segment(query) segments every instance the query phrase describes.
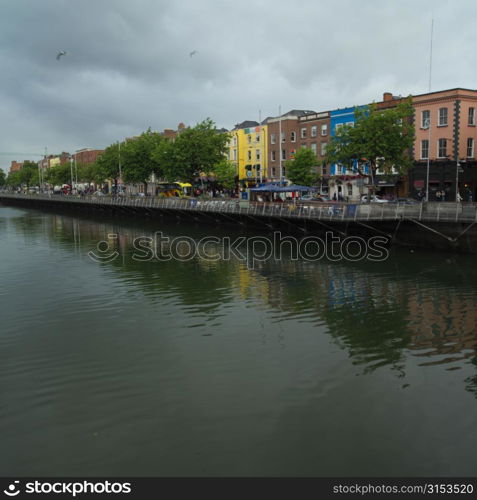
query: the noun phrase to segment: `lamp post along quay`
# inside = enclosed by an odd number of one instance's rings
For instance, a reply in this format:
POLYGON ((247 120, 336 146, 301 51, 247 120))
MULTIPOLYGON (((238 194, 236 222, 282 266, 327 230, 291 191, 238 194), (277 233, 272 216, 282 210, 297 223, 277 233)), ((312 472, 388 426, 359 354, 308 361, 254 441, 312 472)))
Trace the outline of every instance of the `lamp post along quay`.
POLYGON ((427 128, 428 132, 428 138, 427 157, 426 180, 426 196, 425 198, 427 203, 429 200, 429 182, 430 166, 430 162, 431 140, 431 123, 430 110, 428 119, 427 117, 424 124, 424 128, 427 128))

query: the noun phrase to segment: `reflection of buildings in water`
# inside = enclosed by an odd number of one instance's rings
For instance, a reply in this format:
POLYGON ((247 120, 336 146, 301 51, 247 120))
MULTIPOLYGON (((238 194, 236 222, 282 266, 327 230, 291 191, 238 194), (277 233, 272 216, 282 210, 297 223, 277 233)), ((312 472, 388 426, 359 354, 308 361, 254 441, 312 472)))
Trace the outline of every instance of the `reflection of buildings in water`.
MULTIPOLYGON (((402 337, 409 335, 409 341, 400 345, 413 350, 416 356, 434 357, 433 362, 444 362, 474 356, 477 348, 477 298, 456 288, 439 287, 430 283, 424 287, 421 278, 403 279, 390 274, 374 274, 345 263, 322 261, 314 263, 285 259, 258 263, 255 269, 248 269, 242 261, 210 261, 198 259, 198 266, 206 272, 219 273, 227 271, 231 286, 236 287, 239 296, 245 300, 253 298, 276 309, 293 313, 307 310, 328 323, 339 324, 342 335, 354 335, 361 327, 353 327, 353 319, 381 311, 391 317, 402 317, 402 337), (435 361, 435 354, 448 355, 445 360, 435 361), (423 349, 429 349, 426 353, 415 352, 423 349)), ((118 234, 117 240, 111 246, 123 253, 132 253, 134 239, 140 236, 154 237, 154 233, 131 227, 78 219, 75 227, 70 223, 71 217, 52 216, 50 230, 57 236, 62 234, 73 239, 76 233, 82 235, 78 242, 86 252, 92 249, 109 234, 118 234)), ((390 326, 385 322, 382 327, 390 326)))
POLYGON ((240 264, 237 275, 238 283, 236 284, 240 297, 245 300, 254 298, 259 300, 263 303, 266 303, 270 292, 269 280, 247 268, 245 264, 240 264))
POLYGON ((417 286, 408 293, 408 315, 406 319, 410 329, 412 342, 408 347, 415 350, 429 349, 423 353, 414 353, 417 356, 434 358, 436 354, 448 356, 444 359, 436 360, 424 364, 441 364, 476 356, 477 346, 477 300, 475 296, 456 289, 440 289, 435 287, 426 289, 417 286))

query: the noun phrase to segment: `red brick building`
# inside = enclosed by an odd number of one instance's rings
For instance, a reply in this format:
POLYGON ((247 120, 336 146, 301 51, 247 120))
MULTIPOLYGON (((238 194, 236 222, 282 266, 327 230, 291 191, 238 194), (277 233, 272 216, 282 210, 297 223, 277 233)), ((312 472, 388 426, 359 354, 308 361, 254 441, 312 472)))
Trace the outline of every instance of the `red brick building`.
POLYGON ((24 162, 11 161, 10 171, 8 172, 12 173, 21 170, 21 169, 23 166, 24 162))
POLYGON ((284 165, 285 161, 293 159, 297 149, 301 146, 299 118, 311 114, 317 114, 313 111, 301 110, 292 110, 278 117, 269 118, 265 121, 268 128, 268 167, 266 176, 269 181, 277 181, 286 177, 286 169, 284 165))
POLYGON ((85 164, 89 164, 94 163, 97 159, 105 150, 101 150, 85 148, 77 151, 72 155, 71 155, 74 160, 78 163, 85 164))

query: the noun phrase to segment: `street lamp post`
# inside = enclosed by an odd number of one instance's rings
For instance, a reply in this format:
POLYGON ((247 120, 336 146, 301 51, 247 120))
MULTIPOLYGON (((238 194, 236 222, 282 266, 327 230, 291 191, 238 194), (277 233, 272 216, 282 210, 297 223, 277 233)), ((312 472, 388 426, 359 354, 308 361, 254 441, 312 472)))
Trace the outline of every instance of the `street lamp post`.
MULTIPOLYGON (((118 142, 118 160, 119 178, 120 183, 119 186, 119 192, 121 192, 122 178, 121 162, 120 151, 120 142, 118 142)), ((118 194, 117 192, 116 194, 118 194)))
POLYGON ((70 168, 71 186, 71 194, 73 194, 73 159, 71 156, 70 161, 70 168))
POLYGON ((431 123, 430 116, 426 118, 425 125, 425 126, 428 130, 428 144, 427 159, 426 180, 426 202, 430 201, 429 200, 429 183, 430 163, 431 141, 431 123))

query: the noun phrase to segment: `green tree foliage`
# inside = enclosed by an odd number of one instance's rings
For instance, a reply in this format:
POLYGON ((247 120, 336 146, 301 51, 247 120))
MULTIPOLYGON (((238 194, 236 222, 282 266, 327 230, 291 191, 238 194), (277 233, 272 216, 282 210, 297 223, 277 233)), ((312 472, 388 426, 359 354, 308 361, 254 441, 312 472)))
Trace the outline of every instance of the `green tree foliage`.
POLYGON ((45 179, 49 184, 53 186, 67 184, 71 184, 71 166, 69 162, 62 164, 53 166, 48 169, 45 174, 45 179))
POLYGON ((22 167, 19 172, 19 177, 21 184, 25 185, 28 187, 32 186, 39 185, 39 173, 38 164, 34 162, 30 161, 25 161, 22 167))
POLYGON ((17 171, 9 173, 9 174, 6 180, 6 184, 12 187, 19 187, 24 186, 28 187, 32 186, 39 185, 39 178, 38 167, 37 163, 29 161, 25 161, 21 169, 17 171))
POLYGON ((5 172, 1 169, 0 170, 0 187, 5 185, 6 183, 6 176, 5 172))
POLYGON ((223 162, 229 138, 228 134, 218 132, 214 122, 208 118, 193 127, 184 130, 172 141, 166 141, 155 151, 154 156, 157 162, 161 165, 164 176, 170 181, 177 181, 192 182, 202 173, 212 173, 218 164, 223 162))
POLYGON ((116 186, 120 174, 119 169, 121 157, 121 153, 124 148, 124 143, 114 143, 107 147, 101 155, 97 159, 96 163, 87 167, 85 166, 82 170, 82 175, 90 178, 90 179, 83 179, 90 182, 102 183, 107 179, 113 179, 116 186))
POLYGON ((153 172, 158 176, 162 175, 161 165, 154 153, 162 144, 165 140, 163 136, 149 129, 138 137, 127 141, 121 145, 121 159, 123 180, 128 183, 144 183, 145 188, 153 172))
POLYGON ((295 184, 307 186, 311 186, 316 183, 319 177, 317 173, 314 169, 317 165, 317 158, 315 154, 311 149, 305 148, 301 148, 296 152, 293 160, 289 160, 285 162, 286 172, 286 177, 295 184))
POLYGON ((222 186, 227 189, 232 189, 236 186, 237 168, 235 165, 224 158, 221 162, 217 163, 213 168, 213 173, 215 176, 217 182, 222 186))
POLYGON ((354 126, 343 126, 331 140, 328 145, 326 159, 327 163, 339 163, 351 167, 354 161, 358 159, 359 173, 375 179, 377 168, 384 174, 391 174, 393 169, 403 175, 412 164, 410 152, 414 142, 415 130, 412 121, 413 110, 411 97, 398 104, 395 108, 384 110, 378 109, 375 103, 364 109, 356 109, 355 114, 356 121, 354 126), (362 166, 366 162, 371 168, 372 175, 367 175, 362 172, 362 166))
POLYGON ((97 162, 93 163, 77 164, 78 179, 80 182, 93 183, 100 184, 104 182, 108 177, 104 172, 99 166, 97 162))
POLYGON ((20 175, 20 171, 16 171, 14 172, 10 172, 7 177, 6 182, 7 185, 11 187, 20 187, 22 183, 20 175))

